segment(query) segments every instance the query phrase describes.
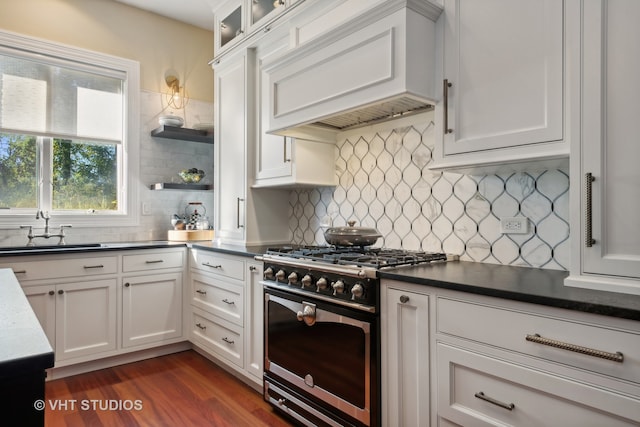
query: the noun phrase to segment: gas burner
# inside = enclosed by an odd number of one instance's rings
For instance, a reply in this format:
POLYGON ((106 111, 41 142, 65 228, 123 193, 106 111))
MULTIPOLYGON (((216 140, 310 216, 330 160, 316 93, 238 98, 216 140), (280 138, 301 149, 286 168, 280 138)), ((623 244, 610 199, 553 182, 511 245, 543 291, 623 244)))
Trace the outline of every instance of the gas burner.
POLYGON ((445 261, 452 258, 444 253, 438 253, 397 249, 366 247, 311 246, 286 246, 275 248, 269 248, 265 254, 276 256, 282 256, 295 259, 308 260, 325 263, 361 267, 368 267, 376 269, 396 267, 404 265, 412 265, 436 261, 445 261))

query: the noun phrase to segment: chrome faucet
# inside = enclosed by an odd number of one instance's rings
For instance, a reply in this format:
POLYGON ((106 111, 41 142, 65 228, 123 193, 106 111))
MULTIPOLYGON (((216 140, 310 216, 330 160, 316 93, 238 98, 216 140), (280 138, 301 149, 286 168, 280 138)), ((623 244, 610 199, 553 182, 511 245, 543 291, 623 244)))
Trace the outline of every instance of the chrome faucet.
POLYGON ((69 224, 60 225, 60 229, 58 234, 51 234, 49 228, 49 221, 51 218, 48 212, 43 212, 42 210, 38 210, 35 219, 40 219, 42 218, 45 222, 45 226, 43 234, 33 234, 33 225, 21 225, 20 228, 23 229, 28 228, 28 242, 26 246, 35 246, 35 243, 33 241, 34 238, 43 238, 48 239, 52 237, 58 237, 59 239, 58 245, 65 245, 65 228, 70 228, 73 226, 69 224))

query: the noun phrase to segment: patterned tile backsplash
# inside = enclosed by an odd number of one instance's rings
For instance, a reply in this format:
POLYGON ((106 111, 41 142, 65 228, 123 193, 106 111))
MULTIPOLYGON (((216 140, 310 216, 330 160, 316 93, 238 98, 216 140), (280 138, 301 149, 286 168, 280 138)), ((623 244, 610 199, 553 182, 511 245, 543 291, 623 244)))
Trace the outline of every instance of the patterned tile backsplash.
POLYGON ((441 251, 460 255, 462 260, 567 270, 569 266, 569 178, 567 170, 547 170, 535 173, 527 172, 498 175, 475 176, 429 170, 434 142, 434 125, 431 114, 420 116, 426 119, 420 124, 386 130, 367 129, 360 135, 348 137, 337 144, 336 162, 339 185, 334 188, 292 190, 290 196, 290 227, 296 244, 325 244, 323 233, 327 225, 340 226, 354 219, 359 225, 377 228, 383 236, 376 246, 414 250, 441 251), (528 234, 501 234, 500 217, 528 217, 528 234))

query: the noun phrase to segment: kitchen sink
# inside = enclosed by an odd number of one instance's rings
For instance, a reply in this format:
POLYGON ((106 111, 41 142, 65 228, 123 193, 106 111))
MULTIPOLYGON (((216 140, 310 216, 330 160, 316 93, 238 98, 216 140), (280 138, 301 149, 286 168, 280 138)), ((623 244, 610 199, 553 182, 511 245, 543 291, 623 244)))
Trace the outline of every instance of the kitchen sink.
POLYGON ((84 244, 78 244, 56 245, 17 246, 0 247, 0 252, 9 252, 39 250, 48 250, 46 251, 56 250, 61 251, 73 249, 99 247, 103 246, 99 243, 88 243, 84 244))

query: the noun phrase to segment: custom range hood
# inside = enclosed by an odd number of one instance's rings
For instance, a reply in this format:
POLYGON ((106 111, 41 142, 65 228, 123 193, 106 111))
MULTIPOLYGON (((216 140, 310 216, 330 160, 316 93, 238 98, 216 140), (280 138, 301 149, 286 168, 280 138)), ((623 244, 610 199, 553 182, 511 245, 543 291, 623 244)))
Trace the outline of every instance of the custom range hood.
POLYGON ((442 11, 440 7, 424 0, 385 0, 349 21, 263 65, 269 88, 269 121, 266 132, 324 142, 335 142, 339 132, 432 109, 436 99, 436 38, 435 22, 442 11))

